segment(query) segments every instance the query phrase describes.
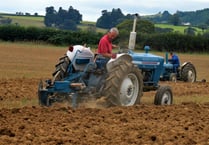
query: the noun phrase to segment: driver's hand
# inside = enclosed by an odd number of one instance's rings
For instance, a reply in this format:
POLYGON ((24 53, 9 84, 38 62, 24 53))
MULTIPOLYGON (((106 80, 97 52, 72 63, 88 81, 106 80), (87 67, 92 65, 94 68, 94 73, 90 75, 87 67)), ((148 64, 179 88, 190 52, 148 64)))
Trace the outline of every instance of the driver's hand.
POLYGON ((113 53, 111 58, 114 59, 118 56, 117 55, 116 53, 113 53))
POLYGON ((117 48, 118 46, 114 44, 112 44, 113 49, 114 48, 117 48))

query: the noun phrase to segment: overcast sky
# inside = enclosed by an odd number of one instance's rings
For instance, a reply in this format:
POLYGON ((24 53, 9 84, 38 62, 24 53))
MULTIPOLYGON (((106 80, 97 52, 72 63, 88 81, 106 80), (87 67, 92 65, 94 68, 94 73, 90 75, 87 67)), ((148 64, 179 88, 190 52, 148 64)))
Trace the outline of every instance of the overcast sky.
POLYGON ((58 11, 59 7, 61 7, 66 10, 68 10, 69 6, 72 6, 73 8, 78 10, 82 15, 83 20, 94 21, 96 21, 101 15, 101 11, 103 10, 112 11, 113 8, 120 8, 124 15, 129 14, 133 14, 137 13, 140 15, 146 15, 155 14, 159 12, 162 12, 166 10, 170 12, 172 14, 176 12, 177 11, 192 11, 201 10, 205 8, 209 8, 209 0, 0 0, 0 12, 14 13, 19 12, 23 12, 23 13, 27 12, 33 15, 36 11, 39 15, 45 15, 45 11, 46 7, 48 7, 53 6, 56 11, 58 11))

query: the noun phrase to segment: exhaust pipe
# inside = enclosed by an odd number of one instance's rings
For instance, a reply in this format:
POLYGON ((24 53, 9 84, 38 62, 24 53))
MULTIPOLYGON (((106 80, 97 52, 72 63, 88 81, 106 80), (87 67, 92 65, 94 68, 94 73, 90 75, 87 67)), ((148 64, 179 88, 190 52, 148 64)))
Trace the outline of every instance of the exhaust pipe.
POLYGON ((132 50, 136 49, 135 48, 136 38, 136 26, 138 14, 135 14, 133 25, 133 29, 131 33, 130 32, 129 44, 128 48, 132 50))

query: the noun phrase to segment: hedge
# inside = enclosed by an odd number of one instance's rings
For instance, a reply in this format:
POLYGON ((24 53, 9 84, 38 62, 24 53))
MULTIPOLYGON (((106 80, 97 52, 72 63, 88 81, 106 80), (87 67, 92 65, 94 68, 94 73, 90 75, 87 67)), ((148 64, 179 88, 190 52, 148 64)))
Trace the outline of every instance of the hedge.
MULTIPOLYGON (((72 45, 83 44, 85 43, 89 45, 97 45, 99 41, 103 34, 102 33, 98 33, 87 31, 72 31, 62 30, 51 28, 26 27, 19 26, 13 25, 0 25, 0 39, 6 41, 44 41, 44 42, 56 45, 72 45)), ((194 52, 209 53, 209 34, 207 33, 200 35, 188 35, 177 33, 156 33, 152 34, 138 33, 137 32, 136 49, 142 49, 145 45, 149 45, 153 50, 160 51, 165 51, 188 52, 194 52)), ((121 33, 116 42, 117 43, 127 46, 129 38, 129 34, 121 33)))

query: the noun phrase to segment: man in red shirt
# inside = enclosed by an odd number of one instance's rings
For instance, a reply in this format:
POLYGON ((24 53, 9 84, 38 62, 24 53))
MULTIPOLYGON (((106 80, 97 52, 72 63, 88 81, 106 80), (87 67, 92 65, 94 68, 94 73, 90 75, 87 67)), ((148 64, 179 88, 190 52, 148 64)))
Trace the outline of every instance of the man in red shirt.
POLYGON ((108 33, 103 36, 100 40, 98 47, 98 53, 105 57, 110 58, 116 58, 116 54, 112 53, 112 49, 117 47, 117 46, 112 44, 112 40, 114 40, 119 34, 119 33, 118 29, 114 27, 115 28, 111 28, 108 33))

